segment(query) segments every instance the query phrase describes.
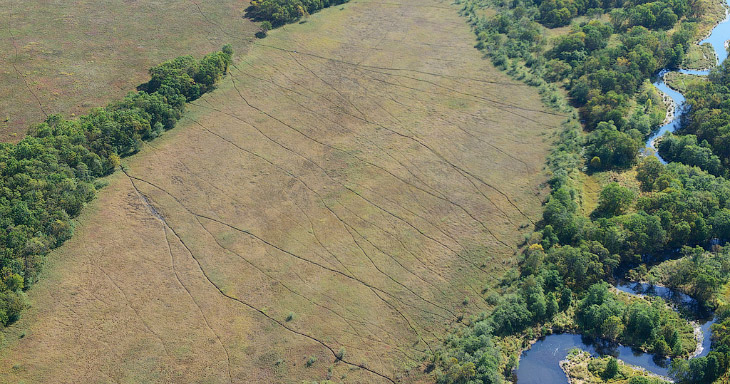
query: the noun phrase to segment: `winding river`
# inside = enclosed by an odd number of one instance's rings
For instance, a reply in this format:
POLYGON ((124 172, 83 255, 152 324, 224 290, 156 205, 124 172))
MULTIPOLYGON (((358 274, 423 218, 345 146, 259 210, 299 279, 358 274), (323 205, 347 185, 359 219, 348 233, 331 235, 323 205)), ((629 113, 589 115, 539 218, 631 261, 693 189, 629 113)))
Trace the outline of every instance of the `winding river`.
MULTIPOLYGON (((577 334, 569 334, 565 333, 550 335, 540 339, 528 350, 523 352, 516 375, 518 384, 564 384, 568 383, 566 375, 558 363, 565 359, 571 349, 579 348, 595 355, 612 355, 628 364, 643 368, 647 371, 662 376, 668 376, 670 360, 640 351, 629 347, 599 339, 590 339, 577 334)), ((677 306, 696 306, 695 300, 688 296, 665 287, 651 285, 643 283, 623 283, 616 286, 618 290, 634 295, 659 296, 677 306)), ((711 335, 710 327, 715 320, 709 319, 697 320, 698 340, 698 347, 692 357, 698 357, 707 355, 710 349, 711 335)))
MULTIPOLYGON (((644 152, 656 156, 661 162, 666 164, 665 160, 661 158, 656 147, 657 140, 666 133, 676 131, 680 125, 681 118, 685 111, 684 105, 685 101, 685 97, 679 92, 668 87, 665 83, 664 76, 671 71, 666 69, 659 72, 656 76, 653 83, 654 86, 671 98, 674 112, 674 116, 670 122, 662 126, 647 139, 644 152)), ((728 57, 728 53, 725 47, 725 43, 730 37, 730 17, 726 7, 726 18, 715 27, 707 38, 699 42, 700 45, 708 43, 713 47, 718 63, 722 63, 728 57)), ((680 69, 675 72, 696 75, 705 76, 709 74, 709 70, 692 70, 680 69)), ((726 0, 727 7, 730 7, 730 0, 726 0)))
MULTIPOLYGON (((628 347, 599 340, 590 340, 580 335, 563 333, 550 335, 540 339, 527 351, 523 352, 516 374, 518 384, 568 384, 567 377, 559 365, 560 361, 565 359, 571 349, 580 348, 594 355, 611 355, 629 364, 640 367, 650 372, 663 376, 668 376, 669 361, 628 347)), ((673 132, 679 128, 681 117, 685 110, 684 106, 685 100, 684 96, 666 85, 663 78, 670 70, 663 70, 657 74, 653 84, 672 99, 674 106, 674 116, 670 122, 662 126, 647 139, 645 153, 656 156, 662 163, 666 163, 659 155, 656 149, 657 139, 668 132, 673 132)), ((684 305, 694 305, 694 300, 688 296, 674 291, 668 288, 638 283, 616 285, 618 290, 631 294, 660 296, 679 306, 684 305)), ((730 37, 730 16, 726 11, 726 18, 715 27, 707 38, 698 44, 711 43, 720 64, 729 56, 724 44, 730 37)), ((693 357, 705 356, 710 351, 710 327, 714 320, 698 321, 698 347, 693 357)), ((709 70, 677 70, 681 73, 705 76, 709 74, 709 70)), ((730 7, 730 0, 725 0, 728 7, 730 7)))

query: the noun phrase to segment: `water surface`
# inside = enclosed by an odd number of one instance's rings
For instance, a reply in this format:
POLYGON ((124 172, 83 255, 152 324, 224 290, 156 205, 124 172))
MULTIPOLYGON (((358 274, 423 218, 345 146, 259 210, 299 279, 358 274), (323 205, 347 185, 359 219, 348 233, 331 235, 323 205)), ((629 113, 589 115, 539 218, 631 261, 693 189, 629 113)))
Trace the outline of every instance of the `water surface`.
MULTIPOLYGON (((666 94, 671 98, 674 109, 674 116, 670 122, 662 126, 652 134, 648 138, 645 144, 644 153, 648 155, 655 155, 662 163, 666 164, 666 162, 658 153, 656 146, 658 139, 668 132, 675 132, 680 126, 681 117, 685 112, 685 98, 680 92, 673 90, 666 85, 664 81, 664 76, 671 71, 664 69, 658 73, 653 81, 653 85, 658 89, 666 94)), ((725 61, 729 55, 725 47, 725 43, 730 37, 730 15, 726 9, 726 18, 715 27, 707 38, 699 42, 699 44, 709 43, 715 52, 719 64, 725 61)), ((694 75, 705 76, 709 74, 709 70, 689 70, 681 69, 674 72, 694 75)), ((730 0, 726 0, 726 5, 730 8, 730 0)))

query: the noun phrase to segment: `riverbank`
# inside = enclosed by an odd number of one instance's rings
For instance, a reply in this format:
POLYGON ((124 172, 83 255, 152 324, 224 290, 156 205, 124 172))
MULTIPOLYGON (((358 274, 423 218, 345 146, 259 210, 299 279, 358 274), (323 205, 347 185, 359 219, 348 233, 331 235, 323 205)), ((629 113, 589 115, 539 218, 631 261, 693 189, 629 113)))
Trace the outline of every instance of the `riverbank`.
MULTIPOLYGON (((620 27, 611 31, 602 15, 592 15, 596 20, 545 20, 534 6, 527 12, 518 5, 494 5, 501 11, 499 20, 481 20, 473 10, 486 4, 468 0, 459 2, 475 28, 479 48, 484 49, 496 65, 522 81, 532 74, 548 73, 543 80, 564 86, 579 108, 573 116, 583 126, 556 137, 556 149, 547 166, 552 191, 543 214, 543 227, 525 239, 520 265, 502 280, 505 298, 493 298, 494 311, 447 348, 440 356, 452 357, 463 367, 463 356, 474 356, 473 352, 464 353, 473 337, 484 337, 484 324, 494 326, 496 349, 488 345, 480 349, 495 357, 495 363, 478 367, 509 375, 518 360, 513 354, 506 358, 499 342, 506 334, 514 344, 530 349, 521 355, 515 379, 520 383, 565 383, 567 378, 558 364, 574 346, 583 346, 597 355, 613 355, 658 374, 667 376, 666 358, 654 363, 654 355, 638 353, 623 345, 593 340, 574 334, 554 334, 535 341, 538 334, 528 331, 550 321, 557 307, 562 310, 563 303, 580 307, 580 331, 585 334, 637 345, 640 350, 685 357, 697 349, 696 329, 674 312, 671 321, 654 324, 659 305, 631 305, 609 293, 599 293, 601 281, 611 280, 617 266, 630 266, 641 261, 638 255, 662 253, 685 241, 658 214, 665 212, 675 214, 671 207, 652 192, 666 189, 665 184, 652 185, 636 172, 636 155, 640 146, 632 129, 645 132, 662 122, 675 123, 683 110, 671 102, 676 92, 666 87, 661 94, 610 85, 609 80, 628 78, 648 80, 666 66, 677 67, 677 52, 657 49, 650 44, 637 50, 649 49, 656 60, 642 71, 628 75, 614 63, 633 62, 639 43, 633 41, 617 49, 612 44, 587 46, 580 32, 613 41, 626 42, 636 22, 610 20, 620 27), (634 173, 635 188, 620 182, 597 183, 602 192, 621 193, 622 206, 615 210, 580 210, 581 171, 593 175, 609 172, 634 173), (641 197, 657 204, 652 212, 642 212, 641 197), (576 60, 580 53, 591 50, 590 59, 576 60), (531 38, 541 32, 551 37, 548 41, 531 38), (617 239, 616 232, 636 240, 617 239), (675 333, 678 324, 682 324, 682 336, 675 333), (543 300, 551 310, 543 310, 543 300), (598 85, 597 77, 607 82, 598 85), (600 76, 591 77, 600 70, 600 76)), ((633 29, 645 42, 661 41, 675 31, 682 31, 676 38, 685 53, 703 33, 710 31, 717 20, 712 20, 697 29, 700 16, 709 21, 710 1, 692 9, 690 14, 676 10, 682 21, 672 24, 674 31, 633 29)), ((677 214, 669 217, 683 225, 685 219, 677 214)), ((698 57, 709 62, 711 55, 700 51, 698 57)), ((541 84, 531 77, 524 81, 534 87, 541 84)), ((456 372, 453 364, 444 366, 444 372, 456 372)), ((650 172, 663 170, 658 163, 650 172)))
POLYGON ((647 155, 653 155, 663 161, 658 152, 657 146, 664 134, 668 132, 673 132, 679 128, 679 120, 683 111, 684 97, 672 82, 678 76, 673 74, 689 75, 680 71, 694 72, 699 75, 713 67, 728 55, 715 52, 716 48, 710 41, 714 32, 723 22, 728 20, 728 6, 723 0, 713 0, 711 4, 711 8, 700 17, 697 35, 700 36, 687 52, 687 56, 681 65, 682 69, 671 71, 667 69, 661 70, 653 83, 657 91, 661 94, 663 102, 667 110, 665 118, 661 126, 654 130, 645 143, 645 149, 652 149, 643 153, 647 155))
POLYGON ((607 364, 613 358, 609 357, 593 357, 590 353, 577 349, 573 349, 569 354, 566 359, 560 362, 560 366, 567 378, 569 384, 595 384, 612 383, 619 384, 628 383, 633 377, 646 377, 652 380, 651 384, 674 383, 670 378, 649 372, 642 368, 628 364, 618 360, 618 371, 612 378, 606 378, 604 374, 607 364))
MULTIPOLYGON (((718 61, 717 55, 715 53, 710 44, 704 43, 706 44, 696 44, 691 46, 686 54, 686 57, 681 66, 684 69, 701 71, 705 71, 715 66, 718 61)), ((709 32, 708 35, 698 41, 701 41, 709 37, 709 32)))
MULTIPOLYGON (((662 101, 666 108, 666 114, 665 118, 662 123, 662 126, 669 124, 670 122, 674 120, 675 112, 676 108, 676 104, 673 100, 668 94, 657 88, 657 90, 661 96, 662 101)), ((655 145, 656 145, 657 141, 654 141, 655 145)))

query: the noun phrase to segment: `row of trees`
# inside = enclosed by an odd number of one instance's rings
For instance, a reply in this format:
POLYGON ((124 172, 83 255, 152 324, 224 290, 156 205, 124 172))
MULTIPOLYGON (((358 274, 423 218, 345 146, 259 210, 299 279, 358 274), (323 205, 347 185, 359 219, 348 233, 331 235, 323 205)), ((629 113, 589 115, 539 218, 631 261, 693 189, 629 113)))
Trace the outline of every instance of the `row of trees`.
POLYGON ((350 0, 253 0, 246 11, 246 16, 258 21, 265 21, 269 22, 271 26, 276 27, 286 24, 295 22, 310 14, 331 6, 338 5, 348 2, 350 0))
POLYGON ((225 46, 221 51, 209 54, 199 60, 189 57, 181 57, 162 64, 150 70, 152 79, 142 91, 131 93, 121 100, 102 108, 97 108, 75 120, 67 120, 57 115, 50 116, 46 121, 31 128, 27 136, 17 144, 0 143, 0 323, 6 325, 16 320, 23 307, 21 291, 29 286, 36 278, 45 254, 71 237, 73 233, 73 218, 79 214, 84 204, 94 198, 96 189, 100 186, 96 178, 112 173, 122 158, 138 151, 143 140, 151 140, 166 130, 173 128, 184 111, 186 100, 192 100, 212 89, 214 85, 226 72, 234 54, 229 46, 225 46))

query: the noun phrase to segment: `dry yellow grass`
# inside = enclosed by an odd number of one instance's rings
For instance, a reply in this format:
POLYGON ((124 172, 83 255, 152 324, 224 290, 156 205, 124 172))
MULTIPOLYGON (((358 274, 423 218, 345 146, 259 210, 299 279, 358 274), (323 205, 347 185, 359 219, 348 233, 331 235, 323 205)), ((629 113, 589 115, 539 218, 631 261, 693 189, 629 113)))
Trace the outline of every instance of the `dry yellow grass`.
POLYGON ((448 1, 404 0, 397 2, 359 1, 312 15, 307 22, 275 30, 243 56, 217 90, 194 102, 179 126, 129 160, 83 214, 75 237, 53 254, 43 280, 29 293, 33 306, 11 330, 8 345, 0 354, 0 381, 13 382, 296 382, 327 379, 357 383, 424 381, 422 358, 441 343, 447 329, 461 316, 487 309, 481 290, 494 286, 504 271, 515 265, 517 245, 539 215, 545 191, 538 190, 551 133, 563 118, 543 110, 536 90, 508 79, 473 49, 473 34, 448 1), (344 347, 343 362, 334 356, 344 347))
POLYGON ((257 26, 241 17, 249 1, 233 0, 203 1, 195 0, 79 0, 73 1, 5 0, 0 8, 0 19, 4 22, 0 32, 0 141, 18 141, 23 137, 29 125, 42 121, 47 114, 60 113, 66 115, 85 113, 92 107, 103 106, 112 100, 120 98, 139 84, 148 80, 147 69, 165 60, 188 54, 199 56, 219 49, 223 44, 231 43, 237 52, 243 53, 250 44, 257 26))

